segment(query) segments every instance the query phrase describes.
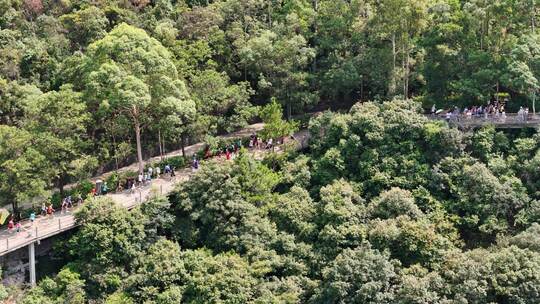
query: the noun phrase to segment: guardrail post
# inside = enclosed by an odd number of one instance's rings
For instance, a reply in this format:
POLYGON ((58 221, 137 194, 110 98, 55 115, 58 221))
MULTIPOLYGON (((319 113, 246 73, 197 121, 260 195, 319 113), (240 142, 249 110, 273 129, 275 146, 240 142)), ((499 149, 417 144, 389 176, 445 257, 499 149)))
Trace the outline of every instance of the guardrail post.
POLYGON ((58 221, 59 230, 61 230, 61 221, 59 218, 58 221))
POLYGON ((7 239, 6 237, 6 250, 9 250, 9 235, 7 239))
POLYGON ((35 236, 37 239, 38 235, 38 227, 35 227, 35 236))
POLYGON ((163 185, 160 185, 160 195, 164 194, 163 193, 163 185))
POLYGON ((139 202, 142 202, 142 192, 143 191, 139 190, 139 202))

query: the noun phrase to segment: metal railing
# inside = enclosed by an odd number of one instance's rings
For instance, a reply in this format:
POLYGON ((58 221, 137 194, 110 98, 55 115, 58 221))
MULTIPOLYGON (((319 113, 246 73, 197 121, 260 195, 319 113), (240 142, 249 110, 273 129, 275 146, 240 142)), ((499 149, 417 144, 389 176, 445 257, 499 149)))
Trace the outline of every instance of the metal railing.
MULTIPOLYGON (((74 206, 71 210, 66 212, 60 211, 55 212, 53 216, 38 216, 33 223, 29 220, 21 221, 21 228, 19 232, 14 229, 0 231, 0 256, 18 249, 40 240, 45 239, 78 226, 78 224, 75 219, 74 214, 81 206, 74 206)), ((151 185, 147 185, 136 189, 135 193, 119 193, 109 195, 113 197, 123 195, 122 201, 122 206, 128 209, 132 209, 141 202, 149 197, 152 193, 151 185)), ((163 185, 160 185, 158 192, 163 193, 163 185)))
POLYGON ((532 125, 536 125, 540 124, 540 115, 529 114, 527 115, 521 115, 516 113, 498 114, 499 115, 493 114, 468 115, 459 113, 461 114, 451 114, 448 118, 445 114, 439 115, 435 115, 427 114, 426 116, 431 119, 442 120, 448 121, 450 123, 454 123, 462 125, 485 125, 489 124, 500 125, 520 125, 525 126, 532 125))

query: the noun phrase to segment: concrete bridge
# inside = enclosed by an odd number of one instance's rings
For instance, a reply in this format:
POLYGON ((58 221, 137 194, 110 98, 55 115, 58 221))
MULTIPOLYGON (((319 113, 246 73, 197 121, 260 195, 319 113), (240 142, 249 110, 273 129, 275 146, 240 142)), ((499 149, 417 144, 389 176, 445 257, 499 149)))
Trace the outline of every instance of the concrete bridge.
MULTIPOLYGON (((22 227, 21 232, 9 231, 5 229, 0 230, 0 257, 28 246, 29 274, 29 280, 31 285, 36 284, 35 253, 35 246, 40 244, 40 241, 54 236, 75 228, 78 224, 75 219, 73 212, 77 210, 77 206, 75 206, 72 211, 67 213, 55 212, 54 217, 37 217, 33 225, 29 220, 21 221, 22 227)), ((176 177, 164 177, 152 180, 150 185, 137 188, 135 192, 125 191, 121 193, 108 194, 107 196, 120 205, 128 209, 132 209, 155 194, 160 194, 165 195, 171 192, 178 183, 188 180, 193 173, 189 167, 176 171, 176 177)), ((249 127, 238 132, 233 133, 224 137, 230 137, 243 138, 262 129, 262 124, 256 124, 249 127)), ((307 130, 303 130, 295 134, 296 148, 301 149, 307 147, 307 143, 309 136, 307 130)), ((190 146, 185 149, 187 156, 191 156, 203 148, 204 144, 200 143, 195 145, 190 146)), ((169 157, 179 155, 179 150, 166 155, 169 157)), ((258 154, 264 153, 264 150, 256 150, 251 153, 258 154)), ((148 161, 153 162, 158 160, 158 158, 148 161)))

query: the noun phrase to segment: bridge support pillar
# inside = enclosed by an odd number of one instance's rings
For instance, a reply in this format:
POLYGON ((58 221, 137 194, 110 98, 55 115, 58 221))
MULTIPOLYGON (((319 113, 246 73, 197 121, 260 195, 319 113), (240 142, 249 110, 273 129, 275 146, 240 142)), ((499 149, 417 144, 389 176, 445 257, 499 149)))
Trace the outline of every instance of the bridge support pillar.
POLYGON ((33 242, 28 245, 29 263, 29 282, 31 286, 35 286, 36 284, 36 277, 35 258, 35 242, 33 242))

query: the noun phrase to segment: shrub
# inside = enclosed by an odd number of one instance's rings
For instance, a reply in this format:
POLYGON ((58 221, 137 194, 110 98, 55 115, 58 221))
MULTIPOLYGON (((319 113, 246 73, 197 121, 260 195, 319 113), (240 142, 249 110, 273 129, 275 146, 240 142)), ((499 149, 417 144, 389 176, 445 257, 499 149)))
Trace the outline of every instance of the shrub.
POLYGON ((108 187, 110 190, 110 192, 114 192, 117 189, 120 182, 120 180, 119 175, 115 172, 111 174, 110 174, 105 181, 106 182, 108 187))

